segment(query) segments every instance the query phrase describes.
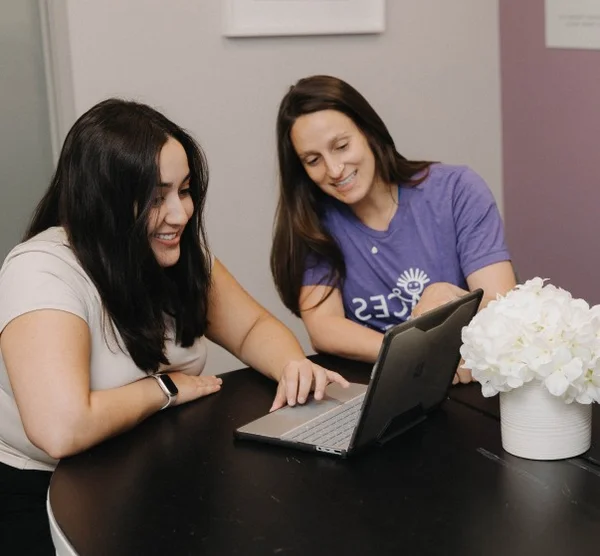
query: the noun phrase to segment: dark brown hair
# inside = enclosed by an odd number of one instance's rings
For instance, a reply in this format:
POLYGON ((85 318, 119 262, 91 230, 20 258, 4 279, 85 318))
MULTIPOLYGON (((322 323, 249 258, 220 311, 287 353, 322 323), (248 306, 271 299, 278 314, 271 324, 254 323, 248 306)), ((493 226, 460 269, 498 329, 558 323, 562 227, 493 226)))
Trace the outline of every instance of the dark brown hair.
POLYGON ((271 270, 277 290, 285 306, 296 315, 300 317, 299 296, 304 272, 310 257, 315 262, 325 260, 331 267, 331 271, 324 284, 341 288, 345 275, 345 265, 340 248, 321 222, 321 209, 326 195, 315 185, 306 172, 293 146, 290 135, 291 129, 298 117, 323 110, 335 110, 349 117, 365 137, 374 156, 377 176, 385 183, 393 184, 416 185, 426 179, 427 173, 415 180, 415 175, 427 169, 431 163, 427 161, 409 161, 397 151, 393 140, 383 121, 363 96, 349 84, 335 77, 320 75, 302 79, 292 86, 281 102, 277 118, 277 141, 280 182, 279 199, 275 217, 273 243, 271 253, 271 270))
POLYGON ((105 313, 120 336, 137 367, 149 373, 157 371, 161 363, 169 364, 165 353, 166 326, 165 314, 171 316, 175 324, 175 341, 183 347, 191 346, 206 331, 210 277, 210 261, 203 221, 203 216, 208 180, 208 168, 202 149, 187 132, 151 107, 131 101, 108 99, 94 106, 77 120, 66 137, 51 184, 36 210, 25 236, 26 240, 53 226, 64 226, 71 247, 79 262, 98 290, 105 313), (180 258, 172 268, 162 268, 155 259, 148 237, 147 221, 160 179, 159 156, 162 148, 170 137, 178 141, 185 150, 190 170, 190 192, 194 205, 193 213, 182 234, 180 258))

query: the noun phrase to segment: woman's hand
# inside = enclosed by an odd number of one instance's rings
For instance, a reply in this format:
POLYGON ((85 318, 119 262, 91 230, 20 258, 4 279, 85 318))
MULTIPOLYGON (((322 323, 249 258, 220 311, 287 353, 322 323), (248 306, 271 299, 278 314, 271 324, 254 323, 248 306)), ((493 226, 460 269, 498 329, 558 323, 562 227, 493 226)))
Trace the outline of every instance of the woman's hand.
POLYGON ((464 359, 461 359, 454 377, 452 383, 453 385, 462 384, 467 384, 476 380, 472 377, 471 371, 462 367, 464 363, 464 359))
POLYGON ((215 376, 196 376, 177 371, 167 373, 177 387, 178 393, 173 406, 180 405, 216 392, 220 390, 222 383, 222 379, 215 376))
POLYGON ((416 318, 427 312, 447 303, 455 300, 468 293, 468 291, 462 289, 450 283, 444 282, 439 282, 432 284, 425 288, 418 303, 413 307, 411 314, 411 318, 416 318))
POLYGON ((314 398, 318 400, 322 399, 324 395, 326 386, 330 383, 334 382, 339 384, 346 389, 350 383, 338 373, 326 369, 314 363, 307 359, 302 360, 292 360, 284 367, 270 412, 277 410, 285 405, 294 406, 296 402, 301 404, 305 403, 311 390, 314 390, 314 398))

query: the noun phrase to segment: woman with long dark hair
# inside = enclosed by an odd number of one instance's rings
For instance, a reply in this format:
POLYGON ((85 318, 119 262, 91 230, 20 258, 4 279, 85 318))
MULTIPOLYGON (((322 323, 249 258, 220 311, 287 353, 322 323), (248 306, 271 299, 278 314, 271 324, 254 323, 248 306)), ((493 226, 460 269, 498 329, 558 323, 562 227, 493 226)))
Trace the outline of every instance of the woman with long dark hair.
MULTIPOLYGON (((398 152, 387 127, 365 98, 347 83, 334 77, 321 75, 303 78, 290 88, 280 104, 277 120, 277 137, 280 179, 279 201, 275 220, 271 267, 275 283, 285 305, 304 321, 315 350, 370 362, 376 361, 385 329, 442 304, 473 289, 482 288, 485 293, 483 304, 515 286, 515 277, 504 240, 503 225, 491 192, 481 177, 466 167, 408 160, 398 152)), ((459 370, 455 381, 470 381, 468 371, 459 370)))
POLYGON ((111 98, 95 106, 78 119, 67 136, 50 187, 37 208, 23 242, 9 253, 0 272, 0 472, 2 543, 14 538, 22 554, 40 553, 36 547, 52 548, 45 511, 45 496, 51 471, 61 458, 75 454, 128 429, 159 410, 217 392, 223 383, 219 377, 201 375, 206 361, 206 337, 223 346, 243 362, 279 382, 272 409, 304 402, 312 388, 319 400, 328 381, 348 384, 341 376, 309 362, 291 332, 250 297, 209 250, 202 221, 209 173, 203 153, 191 136, 160 113, 145 105, 111 98))

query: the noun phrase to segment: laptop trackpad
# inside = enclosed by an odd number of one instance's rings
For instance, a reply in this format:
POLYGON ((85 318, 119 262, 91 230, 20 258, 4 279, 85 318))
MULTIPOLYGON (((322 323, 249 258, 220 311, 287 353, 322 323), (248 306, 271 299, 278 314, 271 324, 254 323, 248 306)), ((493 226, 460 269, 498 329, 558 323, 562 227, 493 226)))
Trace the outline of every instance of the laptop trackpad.
POLYGON ((327 386, 323 400, 317 401, 311 396, 305 404, 291 407, 287 406, 254 421, 238 429, 238 432, 262 436, 279 437, 291 430, 363 393, 367 391, 367 385, 352 383, 348 388, 344 388, 337 384, 333 383, 327 386))

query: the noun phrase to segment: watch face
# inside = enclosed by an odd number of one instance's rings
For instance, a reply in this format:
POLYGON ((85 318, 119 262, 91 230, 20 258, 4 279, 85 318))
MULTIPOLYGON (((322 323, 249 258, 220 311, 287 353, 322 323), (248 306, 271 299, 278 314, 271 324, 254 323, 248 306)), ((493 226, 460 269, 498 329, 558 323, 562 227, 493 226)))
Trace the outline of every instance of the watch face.
POLYGON ((178 389, 174 382, 173 381, 168 375, 169 374, 163 374, 159 375, 161 381, 165 387, 166 387, 169 392, 171 396, 176 396, 178 393, 178 389))

